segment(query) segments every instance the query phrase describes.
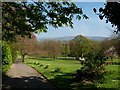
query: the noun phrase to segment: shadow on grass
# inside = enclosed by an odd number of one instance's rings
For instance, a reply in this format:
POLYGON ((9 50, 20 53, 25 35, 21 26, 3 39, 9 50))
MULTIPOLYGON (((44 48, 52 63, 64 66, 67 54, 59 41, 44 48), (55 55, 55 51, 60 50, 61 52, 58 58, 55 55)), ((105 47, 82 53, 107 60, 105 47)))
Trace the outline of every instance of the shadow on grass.
POLYGON ((22 88, 20 89, 24 88, 28 89, 26 88, 32 89, 33 87, 33 90, 35 89, 44 90, 56 90, 56 89, 53 85, 48 82, 47 82, 42 78, 35 76, 24 77, 18 78, 11 78, 5 75, 1 78, 3 78, 2 83, 2 88, 3 90, 6 89, 18 89, 22 88))
POLYGON ((80 81, 75 79, 76 74, 74 73, 65 73, 61 72, 62 75, 56 75, 54 79, 50 79, 50 81, 54 84, 56 85, 54 86, 57 86, 59 90, 92 90, 90 89, 95 90, 118 90, 118 88, 114 87, 115 88, 111 88, 107 87, 109 88, 101 87, 97 87, 97 84, 101 82, 92 82, 94 83, 86 81, 85 80, 85 84, 84 82, 80 82, 80 81))
POLYGON ((56 75, 56 77, 55 78, 50 80, 51 82, 55 84, 58 88, 60 90, 77 90, 89 88, 96 88, 95 84, 90 84, 92 85, 88 84, 90 85, 84 85, 83 83, 79 83, 78 81, 78 84, 75 80, 75 74, 71 73, 65 73, 61 75, 56 75))

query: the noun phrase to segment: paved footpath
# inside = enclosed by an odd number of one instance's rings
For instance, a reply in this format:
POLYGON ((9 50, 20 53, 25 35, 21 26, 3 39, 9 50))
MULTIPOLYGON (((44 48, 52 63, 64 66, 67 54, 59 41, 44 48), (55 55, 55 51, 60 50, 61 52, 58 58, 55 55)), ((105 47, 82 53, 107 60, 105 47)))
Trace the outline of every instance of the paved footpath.
POLYGON ((3 84, 3 88, 7 89, 14 88, 35 88, 33 89, 37 88, 35 89, 39 88, 39 90, 45 90, 43 89, 48 90, 56 90, 55 86, 54 86, 40 74, 35 70, 29 66, 25 64, 21 63, 16 63, 12 65, 10 69, 7 73, 7 77, 8 76, 5 80, 3 84))

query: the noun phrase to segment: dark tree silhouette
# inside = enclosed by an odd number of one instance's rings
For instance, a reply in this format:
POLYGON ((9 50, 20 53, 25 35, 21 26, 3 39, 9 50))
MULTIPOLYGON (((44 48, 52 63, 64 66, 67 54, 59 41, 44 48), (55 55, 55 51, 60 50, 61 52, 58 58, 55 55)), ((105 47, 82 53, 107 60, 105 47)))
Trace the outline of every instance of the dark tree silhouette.
POLYGON ((96 14, 100 16, 98 17, 102 20, 104 18, 106 18, 106 23, 111 22, 113 28, 115 26, 117 30, 115 31, 116 33, 120 32, 120 9, 119 11, 120 7, 120 0, 119 0, 115 2, 109 2, 105 3, 105 8, 100 7, 99 9, 99 13, 97 13, 97 10, 95 8, 93 9, 96 14))

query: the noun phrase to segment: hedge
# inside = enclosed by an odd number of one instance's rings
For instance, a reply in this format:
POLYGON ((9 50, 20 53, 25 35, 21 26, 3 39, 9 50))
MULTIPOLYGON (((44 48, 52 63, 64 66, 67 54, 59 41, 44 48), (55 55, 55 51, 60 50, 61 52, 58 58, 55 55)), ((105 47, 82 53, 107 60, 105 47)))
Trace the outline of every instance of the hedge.
POLYGON ((17 49, 14 44, 10 44, 11 54, 13 63, 17 62, 16 61, 16 59, 18 55, 17 49))
POLYGON ((8 70, 10 67, 12 63, 12 59, 11 50, 9 44, 8 44, 4 42, 3 41, 2 48, 2 73, 5 74, 8 70))

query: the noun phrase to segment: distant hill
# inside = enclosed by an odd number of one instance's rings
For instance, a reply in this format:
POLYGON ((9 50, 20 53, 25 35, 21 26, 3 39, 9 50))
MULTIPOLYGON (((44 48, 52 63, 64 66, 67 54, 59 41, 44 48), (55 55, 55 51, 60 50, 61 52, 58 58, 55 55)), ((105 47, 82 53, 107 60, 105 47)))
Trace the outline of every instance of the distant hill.
POLYGON ((95 41, 102 41, 109 38, 110 37, 103 37, 91 36, 86 36, 87 38, 92 40, 95 41))
MULTIPOLYGON (((63 41, 69 41, 75 38, 77 36, 64 36, 66 37, 61 37, 49 38, 42 38, 38 40, 40 41, 50 40, 63 41)), ((94 41, 102 41, 106 39, 108 39, 108 37, 103 37, 91 36, 84 36, 87 37, 89 39, 90 39, 94 41)))
POLYGON ((66 37, 61 37, 49 38, 40 38, 39 41, 51 40, 62 41, 68 41, 72 40, 75 36, 64 36, 66 37))

